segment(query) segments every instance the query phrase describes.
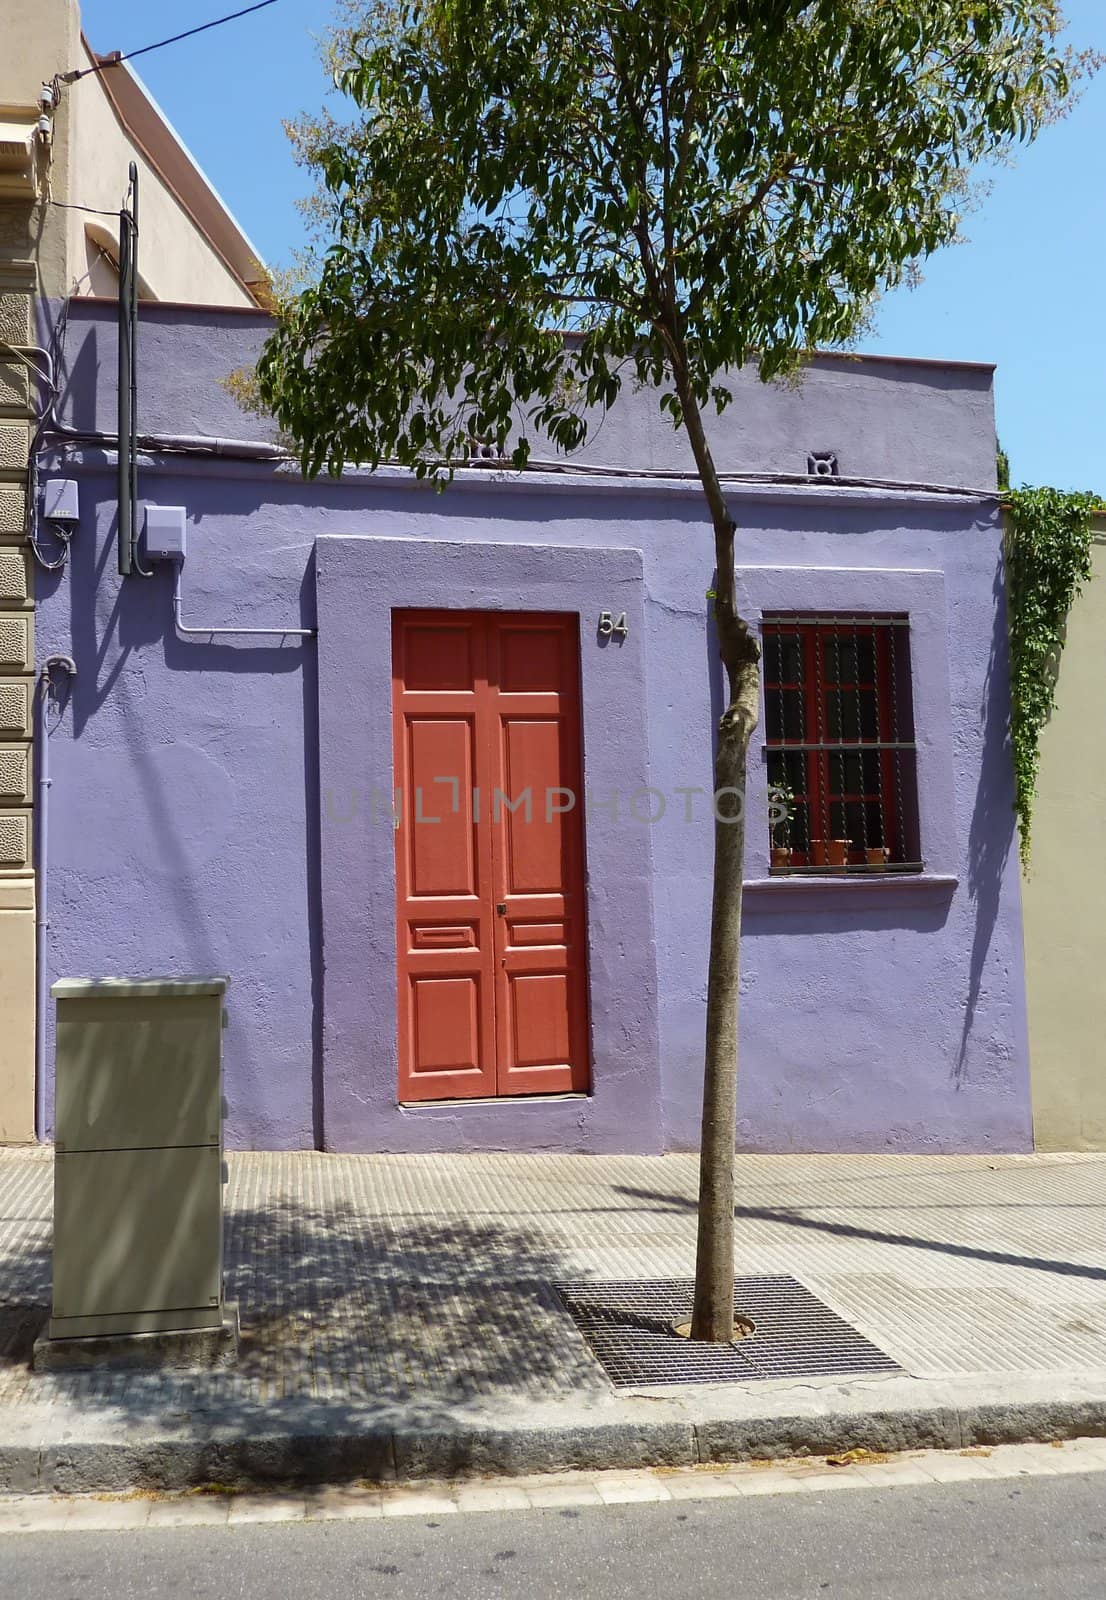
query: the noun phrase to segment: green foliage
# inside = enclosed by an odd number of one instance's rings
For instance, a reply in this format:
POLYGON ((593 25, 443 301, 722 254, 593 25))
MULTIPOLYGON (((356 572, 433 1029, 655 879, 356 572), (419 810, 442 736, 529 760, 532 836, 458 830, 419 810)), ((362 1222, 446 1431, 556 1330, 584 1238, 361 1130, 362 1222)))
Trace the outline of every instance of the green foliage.
POLYGON ((1002 447, 1001 442, 996 437, 996 475, 999 489, 1003 491, 1009 490, 1011 486, 1009 458, 1007 453, 1002 447))
MULTIPOLYGON (((1031 137, 1064 106, 1083 63, 1057 46, 1057 0, 591 0, 399 0, 346 9, 332 61, 355 118, 343 124, 323 118, 296 125, 299 155, 324 181, 317 217, 328 239, 313 283, 278 310, 278 325, 259 362, 260 398, 297 443, 305 472, 399 459, 421 473, 453 470, 479 438, 524 466, 536 440, 572 452, 627 380, 652 387, 675 425, 730 400, 723 373, 755 360, 764 379, 794 371, 813 347, 847 342, 880 292, 908 277, 916 262, 955 238, 964 173, 1031 137)), ((706 487, 710 454, 688 429, 706 487)))
POLYGON ((776 846, 787 846, 790 842, 791 825, 797 810, 796 797, 785 776, 778 781, 769 785, 769 819, 772 841, 776 846))
POLYGON ((1102 498, 1092 493, 1065 493, 1054 489, 1022 487, 1005 498, 1007 521, 1007 582, 1010 624, 1012 739, 1021 860, 1028 867, 1031 848, 1032 812, 1038 778, 1040 733, 1054 708, 1057 672, 1065 640, 1066 618, 1091 571, 1091 519, 1102 498))

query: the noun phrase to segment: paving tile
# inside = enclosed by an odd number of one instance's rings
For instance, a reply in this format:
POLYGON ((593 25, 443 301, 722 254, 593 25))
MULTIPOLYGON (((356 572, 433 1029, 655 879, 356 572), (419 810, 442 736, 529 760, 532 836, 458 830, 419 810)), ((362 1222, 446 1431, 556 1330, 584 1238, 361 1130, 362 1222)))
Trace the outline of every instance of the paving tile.
MULTIPOLYGON (((1062 1451, 1049 1445, 1034 1442, 999 1448, 992 1459, 996 1459, 1000 1471, 1013 1471, 1038 1475, 1056 1475, 1063 1472, 1066 1460, 1075 1463, 1074 1470, 1078 1470, 1079 1457, 1073 1455, 1067 1458, 1062 1451)), ((1095 1458, 1084 1452, 1083 1461, 1089 1461, 1095 1458)))
POLYGON ((115 1500, 81 1496, 71 1499, 69 1514, 64 1525, 66 1531, 102 1529, 107 1530, 141 1528, 147 1526, 151 1502, 142 1498, 132 1498, 115 1500))
POLYGON ((456 1513, 458 1509, 457 1503, 450 1491, 442 1488, 420 1487, 411 1488, 400 1486, 385 1491, 382 1497, 382 1509, 384 1517, 401 1516, 436 1516, 456 1513))
POLYGON ((603 1501, 594 1482, 590 1484, 553 1484, 543 1487, 535 1486, 527 1488, 527 1495, 533 1507, 570 1507, 592 1505, 603 1505, 603 1501))
POLYGON ((1063 1442, 1063 1452, 1065 1456, 1076 1456, 1087 1460, 1087 1470, 1092 1470, 1092 1464, 1106 1466, 1106 1438, 1094 1437, 1085 1437, 1063 1442))
POLYGON ((228 1523, 232 1525, 256 1523, 292 1522, 305 1520, 307 1512, 306 1498, 303 1494, 295 1495, 273 1494, 243 1494, 229 1496, 228 1523))
POLYGON ((864 1480, 860 1475, 860 1469, 854 1465, 849 1467, 797 1474, 797 1480, 803 1492, 819 1492, 864 1487, 864 1480))
POLYGON ((306 1502, 306 1516, 309 1521, 378 1519, 383 1516, 383 1497, 380 1491, 342 1485, 330 1485, 308 1494, 306 1502))
POLYGON ((965 1457, 957 1452, 935 1452, 926 1455, 926 1467, 933 1481, 943 1483, 975 1481, 982 1479, 992 1479, 1003 1475, 994 1462, 992 1457, 974 1456, 965 1457))
POLYGON ((716 1474, 696 1472, 664 1474, 663 1481, 670 1497, 679 1500, 737 1497, 739 1491, 732 1482, 716 1474))
POLYGON ((453 1488, 458 1510, 462 1512, 475 1512, 526 1509, 531 1505, 526 1490, 514 1484, 496 1482, 492 1483, 460 1483, 453 1488))
POLYGON ((852 1468, 863 1481, 874 1486, 910 1485, 914 1486, 932 1484, 937 1481, 924 1460, 891 1460, 885 1463, 859 1464, 852 1468))
POLYGON ((663 1480, 651 1472, 643 1471, 635 1473, 615 1473, 601 1472, 596 1475, 595 1486, 604 1503, 609 1504, 662 1501, 672 1498, 663 1480))
POLYGON ((779 1468, 768 1469, 736 1469, 731 1473, 720 1474, 721 1481, 732 1483, 741 1497, 771 1494, 802 1492, 802 1479, 779 1468))
POLYGON ((541 1473, 515 1476, 511 1478, 512 1483, 528 1491, 532 1488, 544 1489, 550 1487, 593 1487, 598 1474, 595 1470, 578 1469, 555 1472, 541 1473))
POLYGON ((5 1503, 0 1509, 0 1535, 24 1532, 57 1532, 64 1528, 70 1514, 70 1502, 65 1498, 43 1495, 30 1495, 5 1503))
POLYGON ((224 1526, 228 1520, 230 1496, 217 1495, 196 1495, 192 1496, 176 1496, 163 1500, 151 1501, 147 1527, 156 1528, 195 1526, 224 1526))
POLYGON ((1042 1457, 1042 1470, 1054 1475, 1080 1474, 1099 1471, 1106 1471, 1106 1452, 1064 1452, 1052 1452, 1046 1457, 1042 1457))
POLYGON ((1106 1470, 1106 1442, 1099 1441, 1099 1449, 1088 1448, 1081 1450, 1035 1442, 996 1449, 992 1458, 997 1462, 1001 1471, 1050 1475, 1061 1475, 1106 1470))

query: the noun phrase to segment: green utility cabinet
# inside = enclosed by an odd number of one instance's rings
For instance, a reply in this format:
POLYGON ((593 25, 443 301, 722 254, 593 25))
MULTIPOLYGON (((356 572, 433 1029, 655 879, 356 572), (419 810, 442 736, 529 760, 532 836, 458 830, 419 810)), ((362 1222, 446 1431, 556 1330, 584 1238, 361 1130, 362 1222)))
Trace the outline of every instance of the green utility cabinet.
POLYGON ((52 1339, 217 1328, 223 1320, 222 1251, 222 1033, 226 977, 195 979, 67 979, 56 981, 55 1153, 52 1339))

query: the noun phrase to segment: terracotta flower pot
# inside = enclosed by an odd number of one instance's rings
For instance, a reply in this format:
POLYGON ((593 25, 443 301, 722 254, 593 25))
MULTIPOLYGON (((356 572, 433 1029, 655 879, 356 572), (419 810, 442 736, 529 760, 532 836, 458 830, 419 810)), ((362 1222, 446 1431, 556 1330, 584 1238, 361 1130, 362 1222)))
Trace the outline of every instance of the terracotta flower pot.
POLYGON ((889 847, 881 846, 877 847, 868 847, 865 852, 867 864, 871 867, 878 870, 885 870, 889 860, 890 852, 889 847))
POLYGON ((779 846, 773 845, 770 849, 770 859, 772 868, 785 868, 790 866, 792 858, 792 846, 779 846))
POLYGON ((813 839, 811 843, 812 861, 815 866, 842 867, 848 865, 848 854, 851 841, 847 839, 813 839))

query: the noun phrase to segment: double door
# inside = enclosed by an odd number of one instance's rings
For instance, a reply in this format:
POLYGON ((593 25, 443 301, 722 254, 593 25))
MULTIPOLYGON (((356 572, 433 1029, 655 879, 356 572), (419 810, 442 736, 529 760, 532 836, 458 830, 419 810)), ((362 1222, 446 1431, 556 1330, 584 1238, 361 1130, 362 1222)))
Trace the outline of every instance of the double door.
POLYGON ((399 1097, 404 1102, 584 1092, 589 1082, 578 624, 573 615, 411 611, 393 615, 393 690, 397 897, 399 1097))

